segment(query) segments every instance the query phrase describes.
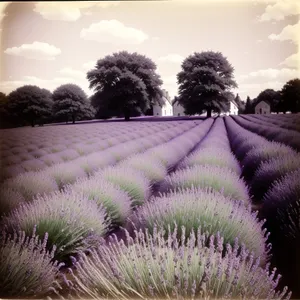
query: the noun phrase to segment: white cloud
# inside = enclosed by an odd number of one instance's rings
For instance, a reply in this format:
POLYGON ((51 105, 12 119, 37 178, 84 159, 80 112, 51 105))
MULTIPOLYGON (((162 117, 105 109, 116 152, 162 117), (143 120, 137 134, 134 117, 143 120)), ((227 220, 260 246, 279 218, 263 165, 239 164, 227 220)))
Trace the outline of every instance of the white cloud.
POLYGON ((238 89, 233 90, 234 94, 239 93, 241 99, 245 101, 247 96, 248 96, 252 99, 258 96, 258 94, 266 89, 269 89, 280 90, 286 82, 276 81, 277 80, 273 81, 270 81, 258 83, 249 83, 239 84, 238 89))
MULTIPOLYGON (((107 7, 119 5, 120 1, 92 1, 90 2, 40 2, 35 4, 34 11, 38 13, 45 19, 49 20, 53 20, 73 22, 78 20, 83 15, 81 10, 86 9, 93 7, 107 8, 107 7)), ((86 13, 89 14, 89 12, 86 13)))
POLYGON ((265 11, 260 17, 260 21, 265 21, 278 20, 276 21, 282 20, 287 16, 300 14, 300 2, 297 0, 278 0, 274 3, 270 4, 266 7, 265 11))
POLYGON ((297 44, 299 44, 300 38, 299 39, 300 25, 300 20, 299 22, 293 25, 289 25, 283 28, 283 30, 278 34, 273 34, 269 35, 269 39, 272 40, 276 40, 283 41, 290 40, 297 44))
POLYGON ((90 61, 85 63, 81 66, 83 66, 84 70, 88 71, 92 69, 94 69, 95 65, 96 65, 97 61, 90 61))
POLYGON ((67 67, 62 69, 58 72, 61 74, 70 78, 78 79, 82 80, 80 79, 85 79, 86 77, 86 73, 78 70, 75 70, 71 68, 69 68, 67 67))
POLYGON ((184 58, 184 57, 178 54, 168 54, 168 55, 161 57, 160 56, 158 60, 161 62, 168 62, 172 63, 181 64, 183 62, 184 58))
POLYGON ((299 49, 298 53, 293 54, 285 59, 284 61, 279 64, 282 65, 293 68, 298 68, 299 71, 300 69, 300 51, 299 49))
POLYGON ((7 48, 4 52, 5 53, 11 55, 24 57, 28 59, 43 60, 54 60, 57 55, 61 54, 61 50, 58 48, 54 46, 47 43, 39 42, 36 41, 31 44, 24 44, 18 47, 7 48))
POLYGON ((268 68, 270 69, 257 70, 259 71, 252 72, 246 75, 239 76, 237 79, 240 82, 250 81, 253 82, 276 81, 283 81, 285 82, 289 80, 297 77, 300 75, 299 73, 300 71, 295 69, 284 68, 280 69, 276 69, 268 68))
POLYGON ((126 26, 122 23, 116 20, 103 20, 98 23, 91 24, 89 28, 85 28, 81 30, 80 37, 86 40, 92 40, 101 43, 124 44, 124 43, 131 44, 139 44, 143 42, 148 39, 148 35, 141 30, 126 26))

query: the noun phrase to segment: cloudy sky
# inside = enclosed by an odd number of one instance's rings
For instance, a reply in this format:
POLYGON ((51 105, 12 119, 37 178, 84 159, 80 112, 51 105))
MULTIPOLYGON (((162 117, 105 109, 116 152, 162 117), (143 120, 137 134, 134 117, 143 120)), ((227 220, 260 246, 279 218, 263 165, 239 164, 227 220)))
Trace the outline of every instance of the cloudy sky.
POLYGON ((267 88, 279 89, 289 80, 300 76, 300 54, 299 50, 300 36, 300 0, 223 0, 212 0, 176 1, 111 1, 83 2, 25 2, 0 4, 0 52, 0 91, 7 94, 24 84, 34 84, 52 91, 63 83, 74 83, 79 85, 90 95, 94 92, 89 90, 86 72, 94 67, 96 61, 115 52, 123 50, 140 53, 149 57, 157 64, 157 71, 164 82, 163 87, 167 89, 172 97, 177 94, 177 85, 176 74, 180 71, 182 62, 189 54, 209 50, 222 52, 233 66, 235 70, 234 75, 239 87, 234 92, 239 93, 243 101, 248 95, 253 99, 261 91, 267 88))

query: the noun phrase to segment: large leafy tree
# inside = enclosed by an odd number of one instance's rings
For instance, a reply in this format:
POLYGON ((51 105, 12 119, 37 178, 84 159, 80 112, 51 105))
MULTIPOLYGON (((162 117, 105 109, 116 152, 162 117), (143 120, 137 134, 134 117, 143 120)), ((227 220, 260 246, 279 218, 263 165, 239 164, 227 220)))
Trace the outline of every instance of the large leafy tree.
POLYGON ((283 112, 290 111, 293 113, 300 112, 300 79, 296 78, 289 81, 284 85, 281 91, 282 103, 282 110, 283 112))
POLYGON ((96 93, 92 96, 92 105, 101 113, 102 109, 113 115, 124 116, 125 120, 129 120, 130 116, 141 113, 145 113, 151 106, 157 103, 162 105, 162 91, 161 89, 162 81, 156 71, 156 64, 150 59, 137 53, 129 53, 126 51, 122 51, 98 60, 95 68, 87 73, 87 78, 90 83, 90 88, 94 89, 96 93))
POLYGON ((8 95, 7 104, 7 111, 9 116, 12 120, 15 125, 25 125, 29 124, 34 127, 37 123, 43 124, 51 114, 52 105, 53 105, 51 92, 45 89, 42 89, 36 86, 30 85, 26 85, 19 88, 12 92, 8 95))
POLYGON ((272 89, 266 89, 259 94, 256 99, 256 103, 258 103, 260 101, 265 101, 269 103, 270 103, 272 112, 277 112, 277 114, 280 110, 280 104, 281 98, 280 91, 276 91, 272 89))
POLYGON ((1 128, 5 128, 9 126, 9 116, 7 108, 8 99, 6 95, 4 93, 0 92, 0 126, 1 128))
POLYGON ((213 111, 218 113, 229 110, 230 100, 234 98, 233 94, 230 91, 231 88, 237 87, 237 85, 233 78, 234 69, 223 55, 219 52, 206 51, 208 52, 195 53, 184 60, 182 64, 182 70, 177 76, 179 87, 179 102, 184 108, 186 114, 202 114, 205 110, 207 113, 207 117, 210 117, 213 111))
POLYGON ((94 108, 91 105, 90 101, 84 91, 78 86, 74 84, 64 84, 57 88, 53 93, 53 102, 54 100, 53 110, 55 115, 58 120, 65 120, 67 123, 70 119, 74 124, 76 120, 91 119, 95 114, 94 108))

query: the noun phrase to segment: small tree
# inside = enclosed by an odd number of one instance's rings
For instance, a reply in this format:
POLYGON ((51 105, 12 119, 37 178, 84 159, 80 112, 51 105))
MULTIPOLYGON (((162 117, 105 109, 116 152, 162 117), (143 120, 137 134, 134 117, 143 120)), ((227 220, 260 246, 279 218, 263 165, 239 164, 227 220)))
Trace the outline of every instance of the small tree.
POLYGON ((281 107, 283 112, 290 111, 294 113, 300 112, 300 79, 296 78, 289 81, 284 85, 281 91, 281 95, 282 99, 281 107))
POLYGON ((131 54, 125 51, 123 51, 106 57, 98 61, 95 68, 87 73, 87 78, 90 83, 90 88, 94 88, 96 92, 93 97, 92 104, 98 111, 103 108, 108 112, 118 115, 123 115, 125 120, 129 120, 133 113, 139 112, 144 113, 150 109, 151 105, 157 104, 162 104, 162 91, 160 87, 162 84, 160 77, 156 72, 156 66, 152 60, 142 55, 135 53, 131 54))
POLYGON ((244 114, 253 114, 254 112, 253 103, 252 105, 253 101, 252 102, 249 96, 247 96, 246 103, 244 111, 244 114))
POLYGON ((227 59, 219 52, 208 51, 208 52, 195 53, 186 58, 182 64, 182 71, 176 75, 177 77, 179 85, 179 98, 178 102, 184 107, 186 114, 201 114, 205 111, 207 111, 207 117, 211 117, 212 111, 219 112, 224 111, 228 111, 230 106, 230 100, 234 97, 230 90, 230 89, 238 86, 233 79, 233 74, 234 68, 229 63, 227 59))
POLYGON ((64 119, 67 123, 71 118, 73 125, 76 120, 89 119, 93 117, 95 113, 94 109, 91 106, 91 104, 86 95, 84 91, 78 86, 74 84, 65 84, 57 88, 53 93, 53 99, 54 103, 53 108, 54 114, 60 119, 64 119))
POLYGON ((26 85, 19 88, 12 92, 8 95, 7 108, 8 113, 9 117, 13 120, 14 124, 19 125, 25 125, 30 124, 33 128, 38 122, 42 123, 44 119, 50 116, 53 103, 51 96, 51 92, 45 89, 42 89, 36 86, 30 85, 26 85))

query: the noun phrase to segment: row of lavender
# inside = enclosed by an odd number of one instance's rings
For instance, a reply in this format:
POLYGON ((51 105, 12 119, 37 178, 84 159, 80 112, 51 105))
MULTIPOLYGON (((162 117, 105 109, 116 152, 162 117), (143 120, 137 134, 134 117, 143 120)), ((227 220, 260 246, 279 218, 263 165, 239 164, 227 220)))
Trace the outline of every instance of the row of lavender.
POLYGON ((272 298, 279 299, 287 293, 285 288, 281 294, 274 292, 280 277, 275 278, 275 271, 269 273, 267 261, 269 256, 270 246, 267 242, 268 235, 262 227, 263 225, 250 210, 250 199, 245 183, 239 177, 241 170, 231 151, 223 121, 219 118, 214 124, 209 133, 192 153, 179 163, 160 185, 160 191, 164 193, 147 201, 132 214, 126 223, 126 242, 112 236, 109 244, 103 243, 87 255, 81 251, 79 261, 75 262, 76 272, 71 271, 70 278, 65 278, 65 282, 72 292, 79 296, 96 298, 103 297, 127 298, 132 297, 177 297, 211 297, 272 298))
POLYGON ((299 132, 300 132, 300 115, 295 114, 289 114, 277 115, 270 114, 266 115, 248 115, 248 117, 252 117, 259 120, 264 121, 270 124, 270 123, 285 129, 292 130, 299 132))
MULTIPOLYGON (((32 255, 38 256, 40 248, 43 255, 34 265, 29 259, 26 266, 41 276, 26 292, 39 295, 51 285, 51 291, 94 298, 105 297, 127 298, 132 297, 214 297, 269 298, 280 299, 287 293, 285 288, 282 293, 274 293, 280 276, 275 277, 275 271, 269 273, 268 263, 270 247, 267 242, 268 234, 249 206, 251 201, 245 182, 240 179, 241 169, 230 149, 230 145, 222 119, 217 119, 211 128, 213 120, 207 120, 186 133, 166 143, 134 156, 112 167, 105 168, 87 179, 83 179, 59 193, 39 197, 27 205, 21 206, 4 219, 3 224, 8 228, 19 228, 28 234, 37 222, 36 233, 45 240, 37 246, 38 241, 34 236, 32 240, 19 239, 16 235, 12 243, 5 242, 2 248, 16 260, 12 247, 18 249, 22 243, 28 244, 28 248, 23 248, 23 258, 32 255), (78 261, 73 256, 73 267, 69 269, 71 273, 54 287, 54 278, 58 272, 59 264, 51 264, 45 252, 55 244, 57 248, 50 256, 60 260, 68 258, 76 252, 78 261), (99 238, 114 229, 123 224, 127 229, 125 242, 111 235, 109 243, 104 242, 99 245, 99 238), (157 189, 164 194, 154 197, 150 197, 157 189), (85 249, 98 245, 87 253, 85 249), (32 248, 35 243, 37 249, 32 248)), ((26 295, 20 282, 28 282, 28 275, 25 268, 19 275, 19 284, 11 285, 11 276, 5 281, 1 289, 9 295, 16 291, 20 294, 26 295), (13 286, 12 292, 8 289, 13 286)), ((6 271, 13 269, 7 258, 6 271)))
POLYGON ((258 205, 260 209, 260 218, 266 218, 266 226, 271 233, 270 240, 273 246, 273 256, 272 261, 279 269, 283 275, 283 282, 288 284, 293 291, 296 298, 300 296, 299 282, 300 274, 299 258, 300 226, 300 212, 299 208, 300 200, 300 183, 299 179, 300 171, 300 155, 289 146, 276 142, 268 140, 258 135, 247 130, 240 126, 230 118, 226 118, 226 124, 231 143, 232 149, 241 163, 243 168, 242 174, 246 180, 250 188, 250 192, 253 197, 252 202, 258 205))
POLYGON ((297 151, 300 151, 300 133, 292 130, 285 129, 275 125, 265 123, 264 121, 260 121, 256 119, 254 121, 252 117, 249 121, 249 117, 245 116, 231 116, 238 124, 247 129, 262 136, 271 141, 274 141, 289 145, 291 147, 297 151))
MULTIPOLYGON (((22 173, 41 170, 46 168, 63 162, 72 161, 78 158, 83 157, 122 143, 155 133, 159 135, 160 132, 170 128, 171 124, 157 123, 150 128, 145 124, 142 123, 137 126, 128 124, 124 129, 124 125, 116 124, 114 128, 111 124, 103 124, 105 128, 98 131, 95 124, 86 124, 85 130, 79 130, 78 125, 71 131, 69 127, 61 128, 59 132, 57 127, 51 127, 46 129, 35 128, 35 133, 34 138, 29 139, 29 145, 27 139, 26 128, 22 130, 18 130, 19 138, 17 142, 14 137, 9 140, 5 139, 2 144, 1 158, 2 170, 2 180, 22 173), (75 137, 71 132, 77 132, 75 137), (67 136, 64 140, 62 135, 67 136), (42 134, 43 139, 39 140, 42 134), (53 138, 56 133, 57 137, 53 138), (87 132, 88 128, 91 132, 87 132)), ((7 129, 7 133, 3 135, 2 139, 9 138, 7 129)), ((175 127, 181 123, 175 121, 172 127, 175 127)))

